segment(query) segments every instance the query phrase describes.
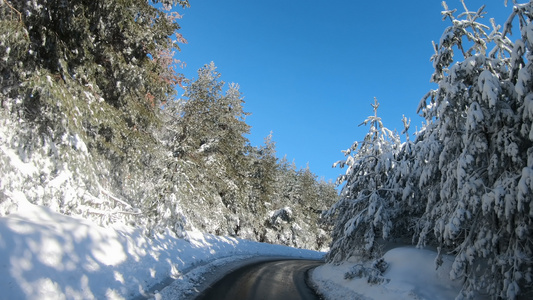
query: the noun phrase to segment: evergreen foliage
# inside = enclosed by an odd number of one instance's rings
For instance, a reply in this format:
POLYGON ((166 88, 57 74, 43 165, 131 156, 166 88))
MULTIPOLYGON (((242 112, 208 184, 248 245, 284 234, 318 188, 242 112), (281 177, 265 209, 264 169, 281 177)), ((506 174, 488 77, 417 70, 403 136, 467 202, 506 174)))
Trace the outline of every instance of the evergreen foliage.
POLYGON ((320 225, 320 213, 334 202, 337 196, 333 185, 319 180, 308 169, 298 170, 284 160, 278 161, 272 134, 265 138, 264 146, 252 147, 245 136, 250 132, 244 118, 250 114, 243 111, 244 102, 236 84, 225 85, 214 64, 210 63, 198 70, 198 78, 184 81, 185 91, 182 98, 166 104, 164 112, 168 112, 163 141, 171 154, 170 167, 176 193, 189 227, 216 234, 237 236, 267 242, 314 249, 324 248, 328 244, 327 225, 320 225), (205 207, 209 207, 209 218, 205 214, 205 207))
MULTIPOLYGON (((81 214, 104 223, 113 221, 119 215, 128 221, 145 223, 139 216, 150 215, 158 185, 160 170, 146 168, 161 154, 154 133, 160 126, 159 105, 172 97, 179 77, 169 80, 169 70, 163 57, 176 46, 170 37, 179 27, 174 18, 145 1, 15 1, 2 1, 0 8, 2 33, 0 37, 2 102, 3 127, 15 129, 6 132, 7 140, 2 144, 17 151, 22 162, 36 167, 18 179, 7 175, 1 186, 7 196, 12 191, 22 190, 32 202, 51 206, 64 213, 81 214), (72 195, 66 195, 69 185, 82 200, 72 201, 72 195), (136 188, 139 182, 151 182, 143 189, 136 188)), ((3 174, 11 174, 18 159, 4 155, 3 174)), ((3 210, 8 213, 13 204, 10 197, 6 196, 2 201, 3 210)), ((188 5, 187 1, 166 1, 166 5, 178 4, 184 7, 188 5)))
POLYGON ((183 110, 179 126, 179 132, 177 140, 178 148, 178 158, 194 161, 204 173, 208 184, 214 187, 226 207, 235 210, 233 201, 243 201, 245 172, 246 167, 245 156, 247 140, 244 135, 249 133, 249 127, 245 122, 246 114, 243 110, 243 102, 237 85, 231 84, 223 96, 222 91, 224 83, 219 80, 220 75, 216 72, 214 64, 212 63, 198 70, 198 79, 187 86, 184 95, 186 99, 183 106, 183 110))
POLYGON ((346 183, 340 193, 341 199, 327 212, 326 217, 337 216, 333 233, 333 242, 327 259, 335 262, 347 259, 352 256, 367 258, 373 258, 376 248, 375 242, 377 238, 387 239, 393 227, 394 220, 400 212, 400 202, 395 199, 395 190, 391 185, 394 170, 397 166, 394 157, 400 145, 400 140, 398 135, 384 127, 381 119, 377 114, 379 103, 374 99, 373 109, 375 114, 367 118, 361 125, 370 124, 370 128, 360 145, 356 141, 350 149, 343 151, 348 158, 335 164, 341 167, 347 166, 346 174, 339 177, 337 184, 346 183))
POLYGON ((185 40, 177 31, 180 15, 169 10, 174 6, 185 8, 190 5, 187 0, 120 1, 0 0, 0 174, 0 216, 17 210, 17 197, 20 193, 33 203, 45 205, 65 214, 81 215, 103 224, 121 222, 144 228, 149 235, 168 230, 185 238, 185 229, 201 229, 208 232, 316 249, 327 242, 328 237, 318 224, 319 211, 330 205, 336 197, 333 185, 320 182, 312 175, 310 181, 299 175, 296 169, 288 171, 278 164, 272 136, 260 147, 251 147, 245 137, 249 130, 238 85, 232 84, 226 90, 213 63, 199 69, 197 80, 187 80, 175 70, 181 62, 174 60, 174 53, 185 40), (304 195, 301 201, 294 201, 301 195, 281 196, 277 187, 290 176, 304 195), (286 207, 295 212, 292 218, 270 225, 271 212, 286 207), (182 98, 176 98, 177 86, 186 89, 182 98))
POLYGON ((427 128, 423 135, 437 135, 441 150, 437 161, 438 178, 420 183, 421 189, 433 189, 438 186, 439 193, 428 199, 419 244, 424 246, 427 233, 432 231, 438 245, 456 255, 451 278, 465 280, 465 288, 461 296, 470 298, 475 290, 485 292, 494 297, 514 299, 521 289, 531 286, 531 258, 533 245, 530 237, 532 228, 530 209, 531 193, 521 197, 525 187, 518 184, 528 180, 527 171, 532 167, 527 164, 527 154, 532 146, 528 131, 523 130, 524 126, 530 128, 531 122, 523 118, 524 104, 522 95, 526 93, 521 86, 524 79, 531 76, 531 70, 524 64, 531 48, 524 49, 521 45, 528 43, 528 30, 533 5, 529 4, 515 5, 515 11, 506 24, 502 34, 498 32, 499 28, 493 24, 492 32, 486 33, 491 28, 478 22, 483 13, 482 9, 476 12, 465 12, 463 21, 456 19, 450 11, 445 12, 453 25, 445 32, 432 59, 436 68, 433 78, 440 85, 437 90, 430 93, 431 105, 420 105, 427 120, 433 120, 434 126, 427 128), (514 15, 519 17, 522 37, 513 44, 507 37, 514 15), (451 60, 442 58, 453 54, 453 48, 460 49, 464 60, 453 64, 451 60), (470 42, 470 49, 464 51, 462 42, 466 37, 470 42), (490 44, 495 45, 492 50, 487 49, 490 44), (486 263, 492 268, 482 268, 486 263))
POLYGON ((358 151, 340 164, 349 165, 346 175, 339 178, 347 183, 341 194, 341 200, 330 209, 330 215, 336 216, 330 261, 345 260, 354 255, 372 258, 380 257, 379 248, 372 243, 378 234, 382 239, 395 240, 410 236, 419 247, 434 246, 438 248, 437 268, 441 263, 440 254, 446 252, 456 256, 450 276, 465 283, 458 299, 470 299, 477 294, 487 295, 495 299, 514 299, 520 295, 532 295, 533 222, 532 187, 533 120, 532 99, 533 2, 523 4, 514 3, 514 11, 503 27, 497 26, 491 19, 491 27, 481 23, 484 14, 483 7, 476 11, 469 11, 463 2, 465 12, 456 17, 456 10, 450 10, 444 3, 443 17, 452 21, 435 47, 435 55, 431 58, 435 70, 431 80, 438 84, 438 88, 428 93, 420 102, 419 111, 427 122, 413 143, 408 139, 400 145, 392 139, 385 143, 377 143, 379 126, 371 124, 371 129, 359 150, 356 143, 349 151, 358 151), (513 21, 519 25, 519 36, 514 42, 510 40, 513 21))
POLYGON ((249 131, 249 126, 244 122, 247 114, 243 109, 244 102, 236 84, 232 84, 226 87, 213 62, 199 70, 197 80, 185 80, 185 93, 176 105, 175 131, 171 132, 167 143, 183 173, 181 182, 177 184, 180 198, 190 200, 183 204, 186 209, 190 226, 212 233, 236 236, 267 242, 317 249, 326 246, 328 239, 327 234, 319 224, 320 212, 332 204, 337 197, 333 185, 318 180, 308 169, 298 170, 284 160, 278 162, 272 133, 265 140, 264 146, 252 147, 245 136, 249 131), (212 216, 205 218, 205 207, 210 207, 212 216), (277 218, 280 212, 289 217, 277 218))

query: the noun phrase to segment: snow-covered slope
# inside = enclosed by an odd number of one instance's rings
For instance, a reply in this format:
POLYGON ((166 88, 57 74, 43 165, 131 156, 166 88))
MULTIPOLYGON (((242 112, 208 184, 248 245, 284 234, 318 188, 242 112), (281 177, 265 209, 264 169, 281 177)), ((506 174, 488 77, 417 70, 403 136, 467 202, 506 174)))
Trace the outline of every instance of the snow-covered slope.
MULTIPOLYGON (((198 232, 189 232, 183 240, 168 233, 157 235, 151 239, 141 234, 140 230, 125 226, 101 227, 84 219, 59 214, 45 207, 31 204, 20 194, 15 194, 19 204, 19 212, 0 218, 0 292, 1 299, 188 299, 201 289, 204 279, 213 276, 213 271, 230 270, 227 266, 256 257, 281 256, 320 259, 324 253, 211 235, 198 232)), ((383 273, 386 283, 370 286, 365 278, 344 279, 344 274, 351 271, 357 262, 346 263, 338 266, 324 265, 313 272, 313 279, 322 294, 329 299, 346 299, 352 297, 363 299, 449 299, 457 295, 461 285, 448 279, 450 260, 436 271, 434 266, 435 252, 410 248, 398 248, 388 251, 384 257, 390 267, 383 273)))
POLYGON ((449 276, 453 258, 448 256, 443 256, 443 263, 437 270, 435 264, 436 252, 412 247, 401 247, 389 250, 383 257, 388 266, 387 270, 382 275, 384 282, 380 284, 368 284, 368 277, 345 279, 345 274, 351 272, 358 263, 355 261, 343 263, 339 265, 328 264, 317 268, 312 273, 312 278, 325 299, 373 299, 386 300, 407 299, 420 300, 424 299, 431 300, 438 300, 455 299, 462 287, 462 281, 450 281, 449 276))
MULTIPOLYGON (((149 239, 136 230, 126 226, 118 226, 103 228, 83 219, 59 214, 45 207, 29 204, 21 194, 15 196, 20 204, 19 213, 0 218, 0 283, 1 299, 140 299, 154 295, 154 288, 160 289, 176 280, 181 281, 174 285, 173 293, 184 296, 193 291, 206 273, 211 271, 211 267, 241 260, 255 256, 286 256, 312 258, 321 258, 324 253, 216 236, 189 231, 186 239, 180 239, 168 234, 162 234, 149 239)), ((156 298, 160 298, 156 292, 156 298)))

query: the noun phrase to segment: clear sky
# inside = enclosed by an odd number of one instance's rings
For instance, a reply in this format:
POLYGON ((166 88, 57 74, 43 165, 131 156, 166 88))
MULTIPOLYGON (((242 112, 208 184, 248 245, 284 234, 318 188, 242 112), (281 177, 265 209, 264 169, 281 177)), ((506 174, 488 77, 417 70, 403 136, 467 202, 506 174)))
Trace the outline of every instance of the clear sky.
MULTIPOLYGON (((344 169, 332 169, 331 164, 345 157, 340 151, 349 148, 353 142, 362 140, 369 127, 357 126, 373 113, 371 105, 375 96, 381 104, 378 113, 387 128, 402 131, 402 114, 412 119, 411 134, 423 123, 415 112, 421 98, 436 85, 429 82, 433 69, 429 59, 434 52, 431 42, 439 40, 444 29, 451 24, 449 20, 443 21, 440 13, 443 9, 440 0, 408 1, 308 0, 190 0, 191 8, 181 11, 180 31, 188 41, 176 57, 187 64, 183 72, 187 78, 197 78, 196 71, 205 64, 214 61, 223 81, 239 83, 245 102, 244 110, 253 114, 245 120, 252 128, 248 137, 253 145, 259 146, 272 130, 278 157, 285 156, 301 168, 308 163, 311 171, 329 181, 344 173, 344 169)), ((476 10, 486 3, 486 24, 490 24, 488 19, 493 17, 502 25, 512 11, 511 5, 504 7, 504 0, 467 0, 468 9, 476 10)), ((448 0, 448 7, 463 10, 460 0, 448 0)))

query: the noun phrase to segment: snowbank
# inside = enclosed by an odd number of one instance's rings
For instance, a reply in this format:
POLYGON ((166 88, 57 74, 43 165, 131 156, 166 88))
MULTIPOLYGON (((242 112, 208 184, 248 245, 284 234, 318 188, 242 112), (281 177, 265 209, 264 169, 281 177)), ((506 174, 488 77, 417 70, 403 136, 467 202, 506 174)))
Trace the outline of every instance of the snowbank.
POLYGON ((435 264, 436 252, 412 247, 401 247, 390 250, 384 255, 384 259, 389 265, 383 276, 388 282, 380 284, 371 285, 367 283, 367 278, 344 279, 344 274, 350 271, 355 263, 347 262, 337 266, 329 264, 319 267, 312 272, 312 280, 326 299, 378 299, 382 300, 411 299, 422 299, 441 300, 454 299, 459 293, 462 286, 461 282, 449 280, 449 272, 453 261, 452 257, 443 256, 443 265, 436 270, 435 264))
POLYGON ((0 218, 0 283, 1 298, 6 299, 140 299, 152 297, 165 298, 155 291, 173 283, 172 295, 180 294, 184 297, 194 291, 206 274, 214 267, 254 256, 286 256, 308 258, 321 258, 323 253, 216 236, 189 231, 187 239, 180 239, 168 234, 162 234, 150 239, 142 235, 140 231, 126 226, 115 226, 111 228, 104 228, 84 219, 62 215, 42 206, 33 205, 26 201, 23 195, 19 193, 19 213, 0 218))

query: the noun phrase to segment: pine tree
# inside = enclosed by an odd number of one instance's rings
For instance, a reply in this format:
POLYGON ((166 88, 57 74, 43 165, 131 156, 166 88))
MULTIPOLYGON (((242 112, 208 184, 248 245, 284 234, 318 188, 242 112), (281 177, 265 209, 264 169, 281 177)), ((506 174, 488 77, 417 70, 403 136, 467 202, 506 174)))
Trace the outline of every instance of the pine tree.
MULTIPOLYGON (((249 131, 243 106, 244 101, 237 85, 225 86, 212 63, 199 70, 198 80, 185 80, 176 70, 180 63, 173 58, 179 42, 186 42, 177 31, 179 15, 169 10, 172 6, 188 7, 186 0, 121 1, 0 0, 0 136, 0 141, 0 216, 16 211, 18 190, 34 203, 48 206, 63 213, 81 215, 102 223, 123 222, 146 229, 147 235, 170 229, 180 236, 185 234, 184 229, 196 228, 211 233, 232 235, 258 240, 265 237, 265 223, 269 217, 266 201, 288 204, 300 195, 281 199, 277 190, 280 166, 275 156, 275 148, 271 138, 260 148, 251 147, 245 136, 249 131), (176 99, 177 84, 186 90, 184 97, 176 99)), ((316 236, 325 234, 309 224, 317 222, 316 213, 309 217, 299 213, 286 233, 274 232, 271 242, 316 248, 316 236), (289 242, 284 236, 288 231, 292 235, 289 242)), ((332 186, 322 185, 319 191, 313 187, 308 190, 324 195, 325 203, 335 194, 332 186)))
POLYGON ((465 284, 460 297, 471 298, 475 292, 487 293, 494 298, 514 299, 522 289, 531 289, 531 265, 532 245, 530 237, 532 229, 530 209, 531 198, 527 154, 531 146, 525 101, 520 99, 529 92, 531 70, 526 66, 528 30, 533 6, 529 3, 516 6, 503 31, 492 22, 492 32, 488 33, 489 27, 480 23, 484 8, 471 13, 464 4, 465 13, 458 18, 453 17, 455 10, 449 10, 445 4, 444 16, 452 21, 452 25, 446 29, 438 45, 435 45, 436 54, 432 57, 435 69, 432 79, 439 85, 437 90, 431 92, 424 98, 419 107, 428 123, 417 142, 419 160, 423 161, 419 187, 426 203, 426 208, 417 225, 420 245, 425 245, 428 241, 455 255, 451 278, 464 280, 465 284), (514 16, 519 18, 523 38, 513 43, 507 38, 514 16), (458 60, 454 55, 454 49, 463 55, 458 60))
POLYGON ((248 152, 248 157, 250 165, 250 173, 249 177, 251 181, 252 186, 250 203, 254 206, 251 208, 254 213, 260 211, 265 207, 265 203, 271 204, 272 200, 278 197, 278 192, 276 189, 276 175, 278 171, 278 160, 276 156, 275 142, 273 140, 273 135, 272 132, 265 138, 264 144, 258 148, 250 146, 248 152))
MULTIPOLYGON (((382 152, 372 152, 376 143, 364 144, 358 149, 357 143, 344 153, 358 152, 339 164, 349 166, 347 173, 339 179, 347 182, 341 193, 341 199, 328 213, 336 216, 332 247, 328 257, 330 261, 344 260, 353 255, 371 256, 376 235, 376 217, 383 233, 389 233, 393 238, 402 237, 401 232, 388 231, 387 222, 413 234, 413 240, 421 247, 429 245, 438 247, 437 266, 442 262, 440 255, 444 252, 454 254, 455 258, 450 275, 452 279, 463 280, 464 286, 458 298, 472 298, 476 293, 487 294, 496 299, 514 299, 519 295, 532 294, 532 272, 531 257, 533 253, 532 233, 532 152, 532 81, 531 52, 533 36, 533 2, 516 5, 503 30, 491 20, 492 27, 482 24, 483 7, 475 12, 469 11, 463 2, 465 12, 455 17, 456 10, 449 10, 445 2, 443 16, 453 24, 446 29, 435 48, 436 52, 432 59, 435 70, 432 79, 439 87, 422 98, 418 109, 426 120, 424 128, 417 134, 414 143, 407 139, 400 147, 390 147, 382 152), (518 20, 521 36, 513 44, 509 37, 514 18, 518 20), (387 167, 375 172, 381 161, 387 167), (360 240, 365 241, 366 248, 361 249, 360 240), (375 203, 389 213, 384 215, 375 203)), ((378 131, 372 128, 365 141, 372 141, 378 131)), ((407 131, 409 122, 403 119, 407 131)))
POLYGON ((326 213, 331 217, 335 217, 331 248, 326 260, 336 262, 347 259, 353 255, 367 259, 374 258, 378 255, 376 240, 380 238, 387 239, 393 227, 393 221, 399 212, 398 202, 393 196, 397 191, 390 189, 389 181, 393 171, 396 167, 394 156, 398 149, 400 143, 398 135, 383 126, 382 120, 377 114, 379 103, 374 99, 373 109, 375 114, 367 118, 361 125, 370 125, 369 131, 361 143, 355 142, 350 149, 343 151, 348 158, 335 164, 342 167, 347 166, 346 174, 339 177, 338 184, 345 182, 340 194, 340 200, 326 213))
MULTIPOLYGON (((152 214, 153 208, 160 200, 158 186, 165 167, 158 163, 165 156, 154 134, 160 127, 160 105, 173 97, 175 85, 180 83, 180 78, 168 63, 168 54, 176 48, 181 36, 172 37, 179 28, 176 21, 179 16, 154 7, 159 1, 136 1, 118 2, 109 0, 89 1, 38 0, 28 1, 2 1, 0 8, 0 77, 3 126, 9 126, 15 129, 7 134, 9 142, 5 149, 18 152, 24 163, 35 166, 36 172, 6 177, 14 179, 1 186, 3 191, 21 190, 31 202, 50 206, 63 213, 84 215, 106 223, 119 219, 146 224, 143 216, 152 214), (139 182, 152 183, 141 187, 139 182), (147 168, 155 164, 158 168, 147 168)), ((17 173, 7 153, 2 153, 3 174, 17 173)), ((171 5, 188 6, 188 1, 177 0, 161 2, 168 9, 171 5)), ((0 201, 8 204, 9 197, 0 201)))
POLYGON ((248 114, 243 111, 243 101, 238 90, 238 85, 231 84, 223 95, 224 82, 219 79, 220 75, 216 70, 216 66, 212 63, 205 66, 198 71, 198 78, 185 88, 183 112, 180 122, 180 132, 177 143, 181 149, 180 157, 187 157, 203 163, 208 171, 211 170, 216 173, 211 175, 223 199, 226 193, 236 192, 242 182, 216 182, 225 178, 236 179, 244 175, 243 170, 247 140, 244 135, 248 133, 250 127, 245 123, 245 119, 248 114))
MULTIPOLYGON (((201 206, 216 207, 222 211, 212 216, 217 220, 212 220, 210 227, 205 229, 209 232, 236 234, 242 218, 238 215, 248 206, 246 177, 248 164, 246 153, 248 140, 245 136, 249 131, 249 126, 245 123, 245 119, 248 114, 243 111, 243 100, 236 84, 232 84, 224 91, 224 82, 220 80, 220 75, 216 70, 214 62, 199 69, 197 80, 185 80, 185 92, 180 101, 180 114, 176 124, 176 132, 170 143, 175 157, 179 160, 188 179, 183 189, 190 187, 195 191, 189 194, 190 207, 196 207, 193 211, 202 214, 201 206)), ((201 226, 203 217, 194 215, 191 219, 198 219, 201 226)))

